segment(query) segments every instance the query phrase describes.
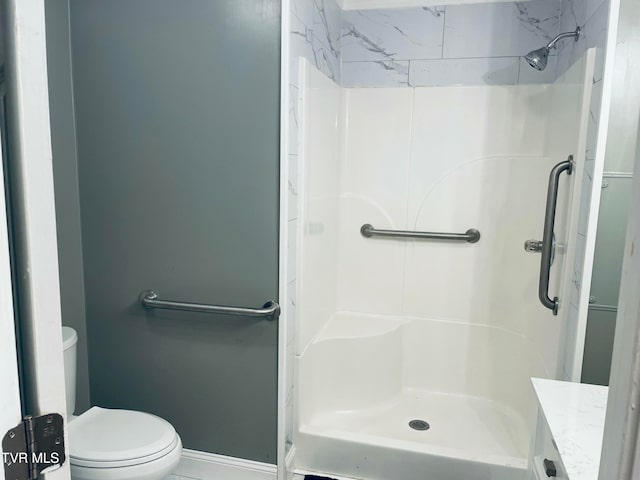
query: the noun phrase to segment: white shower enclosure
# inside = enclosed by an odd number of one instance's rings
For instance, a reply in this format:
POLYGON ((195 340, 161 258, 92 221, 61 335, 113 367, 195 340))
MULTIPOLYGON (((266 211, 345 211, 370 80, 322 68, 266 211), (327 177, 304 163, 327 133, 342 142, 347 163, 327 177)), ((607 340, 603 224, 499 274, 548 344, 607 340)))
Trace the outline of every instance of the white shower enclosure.
POLYGON ((297 249, 295 416, 294 423, 295 468, 303 472, 320 472, 349 478, 457 480, 464 478, 512 480, 525 479, 534 408, 530 377, 579 379, 586 310, 575 265, 582 261, 591 189, 599 187, 594 160, 585 156, 595 52, 591 50, 553 84, 535 85, 401 88, 342 88, 305 61, 300 61, 300 143, 297 249), (525 240, 542 238, 550 170, 572 156, 574 164, 570 174, 561 174, 555 223, 555 249, 549 284, 549 297, 560 297, 557 316, 537 299, 542 258, 524 249, 525 240), (458 233, 477 228, 481 235, 478 242, 363 236, 360 228, 366 224, 383 230, 458 233))

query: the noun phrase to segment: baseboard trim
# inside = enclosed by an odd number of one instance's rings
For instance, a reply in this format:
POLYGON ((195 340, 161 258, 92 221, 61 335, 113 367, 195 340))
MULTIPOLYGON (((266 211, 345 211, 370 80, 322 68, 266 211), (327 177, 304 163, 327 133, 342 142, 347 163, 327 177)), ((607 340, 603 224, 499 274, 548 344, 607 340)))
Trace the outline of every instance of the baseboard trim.
POLYGON ((277 469, 276 465, 199 451, 184 449, 182 455, 180 462, 173 475, 181 477, 185 477, 197 480, 215 480, 219 479, 232 480, 276 480, 277 476, 277 469))

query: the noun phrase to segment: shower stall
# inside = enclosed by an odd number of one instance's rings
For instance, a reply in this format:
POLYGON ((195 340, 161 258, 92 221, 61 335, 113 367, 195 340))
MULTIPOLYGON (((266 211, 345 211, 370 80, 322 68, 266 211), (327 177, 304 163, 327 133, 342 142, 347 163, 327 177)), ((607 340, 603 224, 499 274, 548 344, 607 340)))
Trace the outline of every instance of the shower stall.
MULTIPOLYGON (((292 76, 295 117, 295 218, 290 224, 289 243, 295 269, 295 288, 289 294, 295 309, 295 335, 288 348, 295 359, 289 414, 291 433, 288 463, 291 470, 348 478, 458 480, 463 478, 509 480, 525 479, 535 410, 530 377, 580 380, 587 301, 580 281, 589 271, 588 239, 591 235, 591 201, 598 195, 598 169, 594 154, 594 105, 600 107, 601 88, 593 83, 603 62, 601 49, 585 49, 559 75, 547 81, 510 84, 488 81, 465 85, 352 85, 318 61, 300 58, 292 76)), ((351 34, 343 19, 342 41, 351 34)), ((342 63, 341 75, 353 67, 342 63)), ((389 24, 393 11, 383 11, 389 24)))

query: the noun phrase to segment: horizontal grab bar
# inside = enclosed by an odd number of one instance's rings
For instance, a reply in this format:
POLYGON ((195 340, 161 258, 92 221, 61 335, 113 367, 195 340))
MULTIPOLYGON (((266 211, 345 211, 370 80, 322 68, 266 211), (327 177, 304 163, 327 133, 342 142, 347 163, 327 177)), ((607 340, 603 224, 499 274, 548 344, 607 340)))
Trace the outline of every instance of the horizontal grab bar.
POLYGON ((252 308, 229 306, 203 304, 164 300, 161 300, 156 292, 152 290, 146 290, 141 293, 139 298, 141 303, 145 308, 152 309, 163 309, 229 315, 255 317, 263 317, 269 320, 274 320, 278 318, 280 314, 280 307, 277 302, 269 301, 261 308, 252 308))
POLYGON ((448 233, 426 232, 414 231, 392 230, 386 230, 376 229, 370 224, 364 224, 360 230, 363 237, 370 238, 376 236, 385 237, 423 239, 429 239, 455 241, 464 241, 470 243, 477 243, 481 237, 480 232, 476 229, 469 229, 464 233, 448 233))

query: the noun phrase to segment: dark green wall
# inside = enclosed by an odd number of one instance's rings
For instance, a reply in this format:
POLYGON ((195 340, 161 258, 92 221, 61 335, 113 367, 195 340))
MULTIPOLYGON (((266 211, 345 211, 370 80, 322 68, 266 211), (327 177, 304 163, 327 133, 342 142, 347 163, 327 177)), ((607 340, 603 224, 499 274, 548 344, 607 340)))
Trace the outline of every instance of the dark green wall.
POLYGON ((71 32, 90 371, 91 399, 95 405, 143 410, 162 416, 175 426, 187 448, 276 463, 277 323, 254 319, 165 311, 147 312, 137 303, 140 291, 152 288, 168 299, 256 307, 277 297, 280 28, 280 1, 273 0, 71 0, 71 32))

